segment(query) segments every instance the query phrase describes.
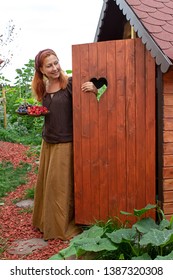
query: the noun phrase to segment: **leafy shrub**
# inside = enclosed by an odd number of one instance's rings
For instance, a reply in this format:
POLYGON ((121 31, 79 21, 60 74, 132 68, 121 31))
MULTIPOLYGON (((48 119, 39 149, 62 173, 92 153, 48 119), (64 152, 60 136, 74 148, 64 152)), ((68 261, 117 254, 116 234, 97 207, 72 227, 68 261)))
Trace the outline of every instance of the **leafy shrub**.
POLYGON ((110 227, 107 227, 107 224, 103 225, 98 225, 96 224, 91 227, 72 239, 69 246, 50 258, 52 260, 66 259, 73 256, 77 259, 90 259, 129 260, 148 260, 173 259, 173 217, 169 222, 164 216, 160 208, 156 205, 152 205, 148 204, 145 208, 138 210, 135 209, 133 213, 122 212, 122 214, 135 216, 137 218, 137 222, 133 224, 131 229, 121 225, 120 228, 113 228, 110 233, 110 227), (162 215, 162 219, 158 222, 149 217, 140 217, 151 209, 155 209, 157 213, 162 215))
MULTIPOLYGON (((39 104, 33 97, 31 91, 31 82, 33 77, 34 71, 34 60, 30 59, 28 63, 24 65, 23 69, 16 69, 17 76, 15 77, 16 81, 15 85, 11 86, 8 80, 3 79, 3 88, 5 89, 6 95, 7 126, 6 129, 2 129, 0 132, 0 140, 3 141, 15 142, 24 144, 29 145, 41 145, 41 136, 42 128, 44 120, 44 117, 35 118, 26 116, 21 116, 16 113, 16 109, 22 104, 26 102, 30 104, 39 104)), ((3 108, 1 105, 0 116, 0 124, 3 128, 3 108)), ((1 97, 1 91, 0 94, 1 97)))
POLYGON ((21 143, 25 145, 30 145, 39 146, 41 143, 41 132, 40 134, 34 133, 36 131, 34 131, 30 133, 25 134, 21 131, 18 130, 16 131, 15 127, 11 126, 8 126, 6 129, 2 128, 0 130, 0 141, 10 142, 15 143, 21 143))

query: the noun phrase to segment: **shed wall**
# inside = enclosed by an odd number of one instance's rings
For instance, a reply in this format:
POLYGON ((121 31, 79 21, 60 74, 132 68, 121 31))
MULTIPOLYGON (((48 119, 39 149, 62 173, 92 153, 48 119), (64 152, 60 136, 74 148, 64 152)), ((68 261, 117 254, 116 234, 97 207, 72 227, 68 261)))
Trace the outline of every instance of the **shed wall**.
POLYGON ((167 73, 163 75, 163 175, 163 210, 165 214, 168 219, 173 215, 173 66, 167 73))

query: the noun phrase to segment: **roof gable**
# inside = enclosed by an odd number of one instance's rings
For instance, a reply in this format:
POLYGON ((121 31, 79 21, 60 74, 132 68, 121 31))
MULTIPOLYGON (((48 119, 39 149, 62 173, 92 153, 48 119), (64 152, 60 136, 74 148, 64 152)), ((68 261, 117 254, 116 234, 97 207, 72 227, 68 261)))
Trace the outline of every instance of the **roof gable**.
MULTIPOLYGON (((143 44, 145 44, 147 49, 151 52, 151 55, 156 59, 156 64, 161 66, 162 72, 166 72, 172 63, 173 57, 173 0, 104 0, 99 22, 96 32, 95 41, 99 41, 101 37, 104 38, 103 33, 107 32, 111 33, 110 28, 113 29, 115 28, 114 22, 120 26, 117 21, 120 16, 119 12, 129 21, 131 26, 133 26, 135 31, 142 40, 143 44), (111 25, 106 22, 111 20, 111 25), (102 35, 99 39, 99 37, 102 33, 102 35)), ((123 18, 121 18, 121 26, 122 24, 123 18)), ((109 36, 108 39, 114 39, 109 36)))

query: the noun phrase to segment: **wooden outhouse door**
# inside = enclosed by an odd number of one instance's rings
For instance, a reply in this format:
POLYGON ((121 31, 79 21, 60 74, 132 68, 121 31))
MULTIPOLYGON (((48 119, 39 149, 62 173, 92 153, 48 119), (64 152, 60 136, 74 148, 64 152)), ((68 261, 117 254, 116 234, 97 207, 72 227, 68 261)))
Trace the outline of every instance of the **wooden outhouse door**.
POLYGON ((99 42, 95 43, 76 45, 72 45, 73 69, 73 106, 74 128, 74 171, 75 193, 75 215, 76 223, 83 224, 89 224, 99 220, 105 220, 111 217, 119 216, 121 219, 120 210, 132 212, 134 208, 139 209, 145 207, 148 203, 155 204, 155 184, 156 180, 155 163, 155 138, 156 134, 155 127, 155 62, 139 38, 134 40, 126 40, 99 42), (83 93, 81 90, 81 84, 93 78, 98 79, 102 77, 106 78, 108 84, 107 89, 98 102, 94 93, 83 93))

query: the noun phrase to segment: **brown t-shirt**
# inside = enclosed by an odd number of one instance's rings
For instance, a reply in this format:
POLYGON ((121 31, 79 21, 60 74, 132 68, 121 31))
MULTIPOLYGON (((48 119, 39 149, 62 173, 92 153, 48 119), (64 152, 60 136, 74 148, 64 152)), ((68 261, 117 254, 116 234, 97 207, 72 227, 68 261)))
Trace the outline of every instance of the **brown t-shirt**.
POLYGON ((43 99, 43 106, 46 106, 50 112, 50 114, 46 115, 42 133, 42 136, 45 141, 49 143, 59 143, 72 142, 73 138, 73 130, 72 109, 72 77, 69 77, 68 82, 66 89, 61 89, 58 91, 52 94, 46 94, 44 98, 43 99))

